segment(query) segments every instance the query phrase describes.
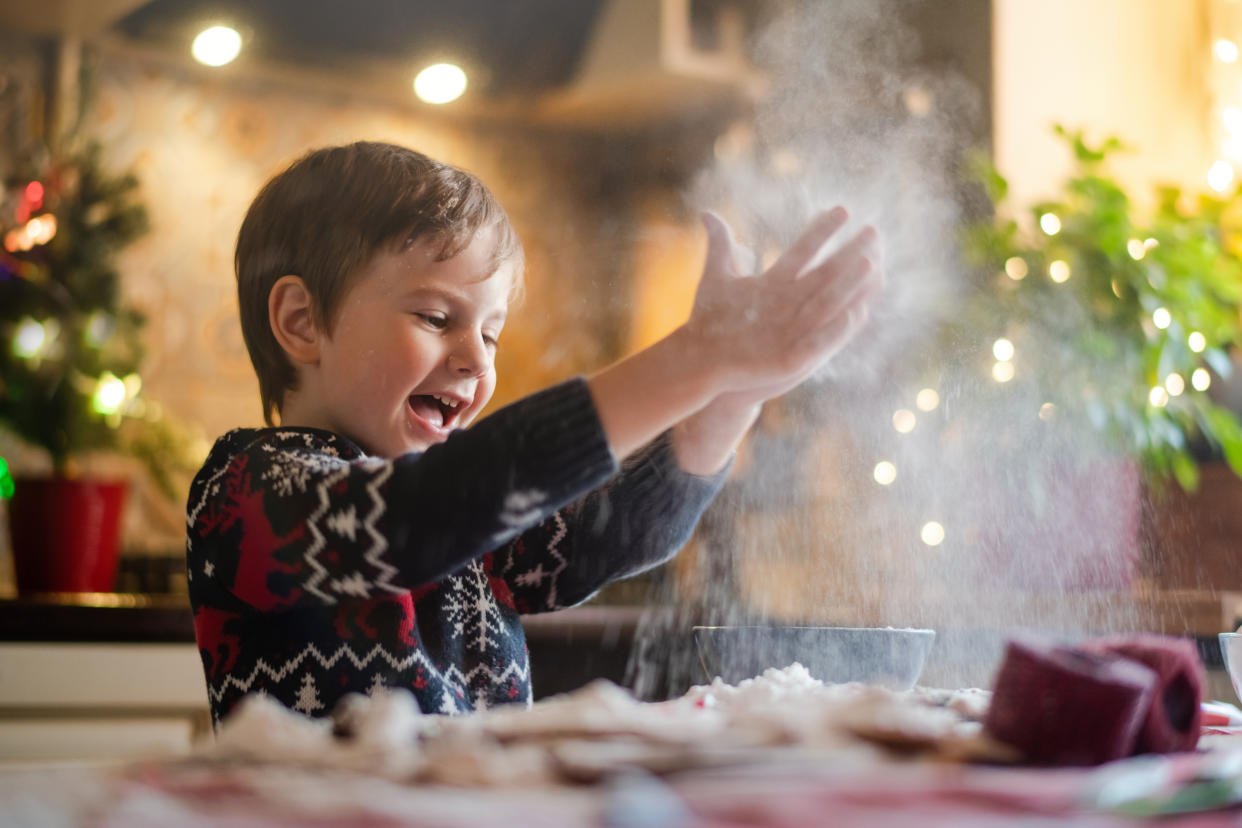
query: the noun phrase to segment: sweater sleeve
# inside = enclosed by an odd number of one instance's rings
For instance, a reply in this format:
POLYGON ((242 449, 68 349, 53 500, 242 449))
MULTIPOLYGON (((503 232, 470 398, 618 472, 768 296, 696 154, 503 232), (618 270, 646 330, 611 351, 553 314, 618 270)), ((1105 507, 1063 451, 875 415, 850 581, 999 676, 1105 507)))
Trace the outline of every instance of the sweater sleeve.
POLYGON ((262 610, 281 609, 305 603, 333 604, 342 598, 367 598, 408 591, 434 582, 501 545, 605 481, 618 470, 584 380, 573 380, 520 400, 424 452, 387 459, 361 457, 348 461, 307 431, 271 431, 204 468, 190 490, 187 556, 200 558, 217 583, 246 605, 262 610))
POLYGON ((700 476, 681 471, 676 459, 669 431, 626 460, 621 473, 596 490, 559 511, 500 550, 490 560, 492 572, 506 583, 519 610, 528 614, 558 610, 586 601, 605 584, 643 571, 671 559, 689 539, 699 519, 728 476, 729 466, 711 476, 700 476))

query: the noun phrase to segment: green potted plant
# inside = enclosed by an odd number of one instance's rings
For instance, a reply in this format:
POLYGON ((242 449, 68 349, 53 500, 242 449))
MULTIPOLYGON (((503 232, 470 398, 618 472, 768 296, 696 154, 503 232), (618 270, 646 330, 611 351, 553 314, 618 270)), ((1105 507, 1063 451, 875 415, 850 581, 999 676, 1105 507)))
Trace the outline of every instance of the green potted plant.
POLYGON ((115 254, 147 230, 147 212, 136 196, 139 181, 131 174, 112 174, 104 169, 98 144, 84 144, 56 153, 43 152, 21 165, 4 181, 0 209, 0 426, 50 456, 52 474, 44 477, 15 476, 4 489, 11 495, 10 522, 18 587, 21 592, 110 590, 115 576, 120 516, 126 492, 126 481, 93 479, 79 474, 74 461, 93 451, 122 450, 146 459, 159 484, 169 489, 168 466, 155 460, 176 458, 177 442, 168 428, 154 422, 157 411, 140 396, 143 315, 122 303, 115 254))
POLYGON ((1124 148, 1114 138, 1090 144, 1081 133, 1058 129, 1075 162, 1058 195, 1042 203, 1015 208, 1009 203, 1006 180, 989 161, 978 159, 975 171, 992 203, 992 211, 965 226, 964 250, 975 280, 953 300, 951 317, 909 363, 920 384, 901 393, 912 402, 917 387, 939 392, 919 414, 901 410, 907 434, 886 436, 883 445, 900 472, 889 489, 921 520, 936 520, 928 546, 944 541, 940 567, 951 561, 964 569, 957 578, 1035 593, 1130 590, 1142 578, 1155 578, 1172 565, 1165 560, 1199 544, 1163 540, 1163 524, 1194 520, 1188 494, 1197 488, 1205 462, 1242 474, 1242 428, 1234 411, 1219 401, 1232 367, 1229 353, 1242 338, 1242 251, 1234 228, 1242 214, 1242 195, 1190 197, 1166 186, 1141 203, 1109 172, 1109 159, 1124 148))
POLYGON ((1212 399, 1210 388, 1231 374, 1230 348, 1242 342, 1242 195, 1188 197, 1172 186, 1158 188, 1151 208, 1141 209, 1108 170, 1109 157, 1124 148, 1114 137, 1093 146, 1081 134, 1058 126, 1056 130, 1074 154, 1075 167, 1058 198, 1034 205, 1025 224, 1008 212, 1006 179, 986 161, 978 163, 979 176, 996 208, 993 217, 968 226, 966 250, 989 282, 976 295, 965 318, 971 329, 1002 350, 988 359, 1026 352, 1020 370, 1009 372, 1013 382, 1039 388, 1047 414, 1093 430, 1107 447, 1137 460, 1148 484, 1159 489, 1171 477, 1186 491, 1197 488, 1201 458, 1220 455, 1237 474, 1242 476, 1242 428, 1235 413, 1212 399))

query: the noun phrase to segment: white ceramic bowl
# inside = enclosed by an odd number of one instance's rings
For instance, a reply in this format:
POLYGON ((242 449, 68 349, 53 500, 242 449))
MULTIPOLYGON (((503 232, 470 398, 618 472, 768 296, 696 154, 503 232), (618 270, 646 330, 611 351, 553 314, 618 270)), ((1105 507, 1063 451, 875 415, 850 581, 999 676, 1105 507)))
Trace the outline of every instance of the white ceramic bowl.
POLYGON ((1218 637, 1224 664, 1229 676, 1236 695, 1242 701, 1242 633, 1220 633, 1218 637))

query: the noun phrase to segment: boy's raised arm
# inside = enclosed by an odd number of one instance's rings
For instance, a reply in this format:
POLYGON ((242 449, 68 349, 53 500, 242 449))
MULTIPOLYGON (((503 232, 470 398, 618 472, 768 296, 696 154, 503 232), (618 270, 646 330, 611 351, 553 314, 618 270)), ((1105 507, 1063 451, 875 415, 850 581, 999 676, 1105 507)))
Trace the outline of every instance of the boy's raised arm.
POLYGON ((611 449, 621 459, 674 425, 680 424, 674 439, 679 460, 685 471, 709 474, 723 464, 753 420, 756 404, 794 388, 848 342, 865 321, 868 303, 882 285, 875 230, 865 227, 821 263, 815 260, 824 246, 842 227, 849 216, 839 207, 819 214, 799 238, 771 268, 757 276, 745 276, 738 269, 739 250, 724 222, 710 212, 703 216, 708 233, 708 254, 689 320, 662 340, 592 376, 587 381, 611 449))

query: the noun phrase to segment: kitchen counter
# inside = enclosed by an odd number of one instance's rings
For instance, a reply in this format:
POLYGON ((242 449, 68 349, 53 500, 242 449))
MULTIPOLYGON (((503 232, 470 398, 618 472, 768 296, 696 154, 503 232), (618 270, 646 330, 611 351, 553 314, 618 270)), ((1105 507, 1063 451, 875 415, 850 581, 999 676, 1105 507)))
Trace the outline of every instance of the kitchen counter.
POLYGON ((181 596, 126 593, 56 593, 0 601, 0 641, 27 642, 193 643, 195 639, 192 613, 187 599, 181 596))
MULTIPOLYGON (((0 600, 0 642, 125 643, 195 643, 193 616, 185 596, 130 593, 60 593, 0 600)), ((536 687, 538 697, 580 686, 579 678, 605 677, 621 684, 630 651, 640 626, 667 632, 675 616, 672 608, 660 610, 633 606, 604 606, 589 605, 552 613, 526 616, 523 622, 537 676, 545 672, 544 688, 536 687), (557 676, 556 671, 568 668, 573 675, 557 676)), ((1242 613, 1242 598, 1239 594, 1181 590, 1126 597, 1142 605, 1151 630, 1195 637, 1208 668, 1221 666, 1215 633, 1235 627, 1242 613)), ((951 625, 930 623, 944 638, 970 636, 971 632, 953 629, 951 625)), ((992 596, 995 601, 1042 600, 1028 597, 992 596)), ((1084 596, 1082 600, 1107 605, 1107 596, 1084 596)), ((693 622, 680 613, 677 623, 687 631, 693 622)))

